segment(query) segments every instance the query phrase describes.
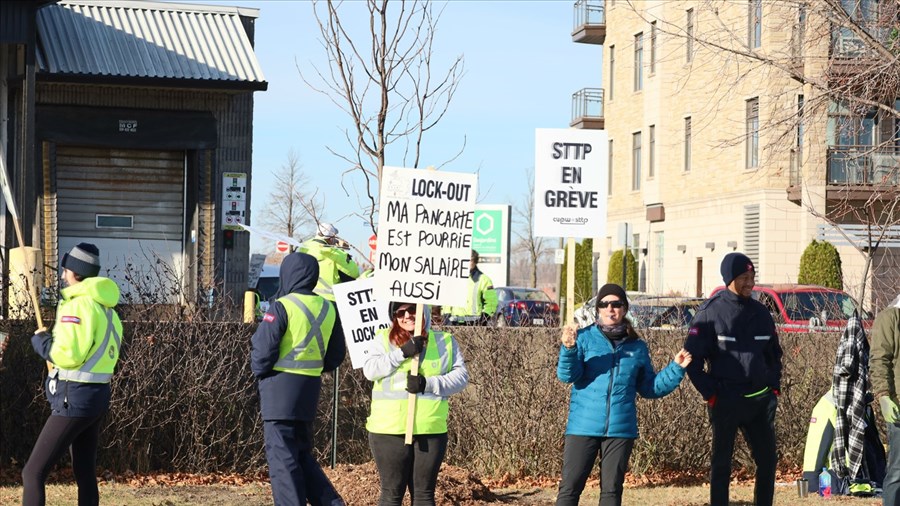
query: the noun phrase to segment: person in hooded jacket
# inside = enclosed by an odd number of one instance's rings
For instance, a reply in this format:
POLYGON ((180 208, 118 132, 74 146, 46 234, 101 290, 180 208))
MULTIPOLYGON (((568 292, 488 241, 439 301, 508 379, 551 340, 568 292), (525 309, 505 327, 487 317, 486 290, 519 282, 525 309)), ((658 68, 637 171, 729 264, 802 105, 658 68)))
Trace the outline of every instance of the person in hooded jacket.
POLYGON ((626 292, 618 285, 606 284, 597 292, 597 323, 579 330, 577 324, 570 324, 563 329, 557 375, 561 381, 572 384, 564 448, 562 476, 556 506, 576 506, 599 453, 601 482, 600 506, 621 505, 625 472, 638 432, 636 395, 651 399, 663 397, 677 388, 686 373, 684 369, 691 361, 691 355, 683 349, 676 353, 674 360, 657 374, 654 370, 648 347, 625 318, 628 308, 626 292))
POLYGON ((314 506, 341 506, 344 502, 313 456, 313 427, 321 386, 321 373, 335 370, 343 360, 346 352, 344 337, 339 326, 335 326, 336 310, 333 304, 313 291, 319 277, 319 264, 315 258, 305 253, 292 253, 285 257, 280 268, 280 287, 251 340, 251 370, 258 379, 266 454, 275 506, 304 506, 308 502, 314 506))
POLYGON ((119 302, 120 290, 112 279, 98 276, 100 270, 99 249, 91 243, 80 243, 62 257, 62 278, 66 285, 61 291, 56 320, 51 333, 41 327, 30 339, 35 352, 53 366, 46 381, 45 390, 52 411, 42 430, 23 469, 23 506, 45 505, 45 482, 52 467, 66 451, 70 450, 73 471, 78 488, 78 505, 85 506, 100 504, 95 471, 97 445, 103 418, 109 409, 111 394, 110 381, 120 355, 122 327, 119 317, 113 308, 119 302))
POLYGON ((463 390, 468 384, 469 375, 458 344, 451 334, 430 329, 429 307, 425 304, 425 335, 414 336, 417 304, 409 302, 392 302, 389 307, 392 320, 391 327, 378 330, 375 340, 380 345, 371 350, 363 366, 363 373, 373 384, 371 407, 366 427, 369 432, 369 442, 379 474, 381 486, 380 506, 400 506, 408 488, 414 506, 434 506, 438 472, 446 452, 448 437, 447 433, 448 397, 463 390), (409 394, 417 394, 412 445, 405 444, 409 394), (420 356, 419 370, 411 370, 411 359, 420 356))

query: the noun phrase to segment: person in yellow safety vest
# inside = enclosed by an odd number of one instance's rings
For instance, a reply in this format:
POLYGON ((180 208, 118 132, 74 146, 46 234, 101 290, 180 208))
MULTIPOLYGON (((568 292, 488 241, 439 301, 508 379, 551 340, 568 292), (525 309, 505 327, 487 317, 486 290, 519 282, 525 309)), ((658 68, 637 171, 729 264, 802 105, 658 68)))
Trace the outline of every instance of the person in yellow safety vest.
POLYGON ((344 502, 320 467, 314 456, 313 427, 321 386, 321 373, 335 370, 343 360, 346 352, 345 341, 340 326, 336 325, 336 310, 333 304, 313 291, 319 276, 319 264, 313 256, 302 253, 292 253, 285 257, 280 268, 280 287, 251 340, 250 369, 259 381, 259 392, 266 453, 273 497, 275 506, 305 506, 308 500, 312 505, 343 506, 344 502))
POLYGON ((95 505, 100 502, 95 470, 97 445, 104 415, 109 411, 111 392, 110 381, 120 356, 122 337, 122 323, 113 308, 119 302, 120 290, 113 280, 100 276, 99 248, 89 243, 80 243, 63 256, 61 263, 63 268, 62 279, 67 286, 61 290, 56 319, 52 332, 39 328, 30 340, 35 352, 53 365, 46 382, 45 392, 51 408, 51 414, 44 426, 23 469, 23 505, 45 505, 45 482, 51 469, 63 454, 71 453, 73 471, 78 488, 78 505, 95 505))
POLYGON ((478 269, 479 253, 473 249, 471 253, 469 282, 468 286, 466 304, 463 308, 458 306, 450 308, 449 314, 443 314, 443 321, 453 324, 486 325, 490 323, 496 314, 498 303, 498 299, 491 280, 488 276, 478 269))
MULTIPOLYGON (((406 302, 391 302, 392 327, 379 330, 375 339, 380 345, 371 350, 363 366, 363 372, 367 379, 374 382, 370 412, 366 426, 369 433, 369 442, 380 478, 381 495, 378 506, 400 506, 406 490, 410 490, 412 505, 435 505, 435 490, 438 472, 446 452, 448 439, 447 432, 448 397, 463 390, 468 385, 469 375, 457 342, 450 333, 432 331, 426 318, 426 335, 414 336, 416 304, 406 302), (407 423, 408 399, 410 393, 417 394, 412 445, 406 446, 404 438, 407 423), (411 358, 418 355, 420 360, 418 371, 411 370, 411 358)), ((423 306, 427 316, 429 306, 423 306)))
POLYGON ((342 282, 351 281, 359 277, 359 267, 345 250, 338 247, 338 230, 332 225, 328 223, 322 223, 318 226, 317 234, 314 238, 304 242, 299 251, 314 256, 319 264, 319 278, 314 292, 334 303, 333 285, 342 282))

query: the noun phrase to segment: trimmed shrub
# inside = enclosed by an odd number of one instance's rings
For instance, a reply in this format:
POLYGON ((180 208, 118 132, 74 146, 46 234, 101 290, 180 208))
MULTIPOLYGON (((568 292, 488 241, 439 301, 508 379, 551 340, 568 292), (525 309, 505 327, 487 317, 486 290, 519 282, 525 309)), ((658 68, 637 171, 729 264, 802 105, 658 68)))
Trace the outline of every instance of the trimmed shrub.
POLYGON ((830 243, 813 240, 804 251, 801 258, 798 279, 798 283, 818 285, 836 289, 843 289, 841 261, 840 256, 836 248, 830 243))
MULTIPOLYGON (((622 281, 622 263, 623 253, 621 250, 614 252, 610 258, 607 277, 607 283, 614 283, 623 286, 622 281)), ((638 289, 638 268, 636 260, 631 250, 628 250, 625 257, 627 262, 627 283, 626 290, 634 291, 638 289)))
MULTIPOLYGON (((593 296, 593 272, 594 268, 592 239, 588 238, 579 243, 576 243, 575 252, 575 302, 576 306, 580 305, 589 299, 593 296)), ((568 255, 567 253, 561 272, 561 285, 560 294, 565 297, 567 286, 567 275, 568 255)))

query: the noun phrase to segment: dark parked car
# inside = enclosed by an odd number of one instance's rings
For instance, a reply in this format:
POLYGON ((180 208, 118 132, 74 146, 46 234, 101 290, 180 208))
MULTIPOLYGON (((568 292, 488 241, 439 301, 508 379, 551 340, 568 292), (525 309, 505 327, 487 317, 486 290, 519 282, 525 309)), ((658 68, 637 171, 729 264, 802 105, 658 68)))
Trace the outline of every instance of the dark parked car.
POLYGON ((497 327, 514 326, 559 326, 559 305, 551 300, 547 294, 538 289, 522 287, 494 287, 498 297, 498 308, 496 318, 497 327))

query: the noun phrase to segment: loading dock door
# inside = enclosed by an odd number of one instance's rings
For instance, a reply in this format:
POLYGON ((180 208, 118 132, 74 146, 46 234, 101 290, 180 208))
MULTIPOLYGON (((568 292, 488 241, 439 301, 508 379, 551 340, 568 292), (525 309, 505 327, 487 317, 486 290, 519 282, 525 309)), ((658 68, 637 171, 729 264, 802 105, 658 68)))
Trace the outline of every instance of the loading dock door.
POLYGON ((170 303, 179 301, 185 277, 184 252, 184 218, 185 152, 179 151, 132 150, 62 146, 57 146, 56 154, 57 226, 59 259, 80 241, 97 244, 101 253, 101 275, 115 279, 122 292, 122 303, 170 303))

